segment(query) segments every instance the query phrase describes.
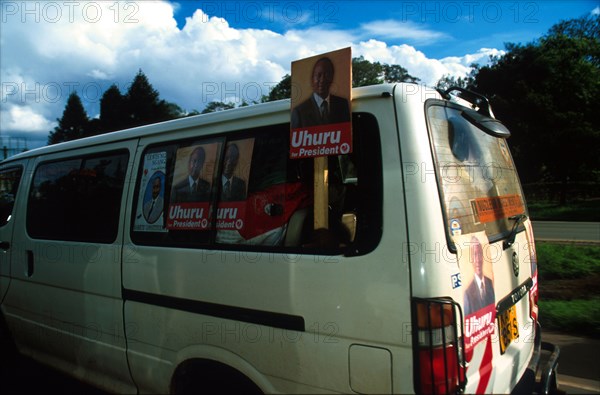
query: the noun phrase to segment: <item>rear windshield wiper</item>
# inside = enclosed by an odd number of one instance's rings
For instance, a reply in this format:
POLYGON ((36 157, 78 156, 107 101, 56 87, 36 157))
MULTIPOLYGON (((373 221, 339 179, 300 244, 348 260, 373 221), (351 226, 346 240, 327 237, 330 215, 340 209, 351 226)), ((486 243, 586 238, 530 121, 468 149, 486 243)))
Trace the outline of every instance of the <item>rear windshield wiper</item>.
POLYGON ((509 220, 511 220, 515 221, 513 225, 512 229, 508 237, 503 243, 503 249, 506 249, 513 245, 515 240, 518 228, 520 224, 528 218, 527 215, 523 214, 519 214, 514 216, 508 217, 509 220))

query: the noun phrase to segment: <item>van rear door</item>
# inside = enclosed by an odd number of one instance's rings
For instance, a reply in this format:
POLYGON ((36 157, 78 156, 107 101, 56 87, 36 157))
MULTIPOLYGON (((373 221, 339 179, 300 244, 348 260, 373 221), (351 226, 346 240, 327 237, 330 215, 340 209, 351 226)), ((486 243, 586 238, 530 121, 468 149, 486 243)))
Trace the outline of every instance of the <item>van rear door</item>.
POLYGON ((535 292, 536 274, 532 232, 520 183, 506 141, 510 133, 500 122, 470 109, 442 100, 427 100, 426 111, 439 188, 448 247, 457 257, 461 279, 454 295, 462 309, 467 385, 466 392, 510 392, 526 369, 534 348, 535 324, 535 307, 531 295, 535 292))

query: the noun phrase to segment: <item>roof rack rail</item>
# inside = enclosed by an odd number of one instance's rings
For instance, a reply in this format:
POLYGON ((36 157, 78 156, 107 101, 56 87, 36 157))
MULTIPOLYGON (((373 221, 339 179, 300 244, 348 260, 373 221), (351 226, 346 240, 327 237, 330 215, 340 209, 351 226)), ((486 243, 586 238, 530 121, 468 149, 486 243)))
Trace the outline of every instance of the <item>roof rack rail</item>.
POLYGON ((473 109, 482 114, 495 119, 491 106, 488 99, 484 96, 475 92, 457 86, 453 86, 443 91, 438 89, 438 91, 445 99, 449 100, 454 96, 449 93, 456 91, 460 92, 460 95, 456 95, 458 98, 466 101, 472 105, 473 109))

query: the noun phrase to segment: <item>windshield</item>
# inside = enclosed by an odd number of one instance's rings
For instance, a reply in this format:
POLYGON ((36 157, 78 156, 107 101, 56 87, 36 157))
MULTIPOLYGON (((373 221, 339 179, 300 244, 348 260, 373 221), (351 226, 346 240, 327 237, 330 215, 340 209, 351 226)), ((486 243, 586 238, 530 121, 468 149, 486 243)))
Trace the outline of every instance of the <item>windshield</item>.
POLYGON ((524 213, 525 206, 519 181, 505 138, 495 137, 487 133, 464 117, 461 108, 441 101, 431 101, 427 108, 427 115, 437 172, 448 235, 450 239, 456 235, 485 231, 491 243, 510 234, 513 222, 509 217, 524 213))

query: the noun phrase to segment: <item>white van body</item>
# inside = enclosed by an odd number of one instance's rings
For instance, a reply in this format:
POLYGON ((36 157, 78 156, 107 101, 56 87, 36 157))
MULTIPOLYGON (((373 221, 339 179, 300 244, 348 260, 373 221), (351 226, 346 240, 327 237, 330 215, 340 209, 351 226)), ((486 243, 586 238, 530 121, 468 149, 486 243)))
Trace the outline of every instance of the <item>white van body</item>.
POLYGON ((2 325, 19 352, 106 390, 119 393, 174 393, 210 390, 280 393, 413 393, 547 391, 555 387, 556 352, 546 366, 539 368, 540 330, 537 321, 537 277, 534 242, 521 188, 505 142, 508 134, 492 117, 454 103, 451 97, 413 83, 354 88, 352 99, 354 151, 350 157, 329 157, 330 222, 339 222, 344 236, 332 225, 327 233, 312 233, 311 159, 302 163, 288 159, 290 102, 286 100, 175 120, 41 148, 12 157, 0 164, 1 189, 4 194, 0 232, 0 288, 2 325), (211 185, 210 202, 203 206, 175 205, 175 186, 194 147, 204 147, 205 178, 211 185), (219 199, 224 150, 236 141, 246 170, 247 196, 234 204, 219 199), (492 282, 493 302, 473 311, 465 295, 478 270, 492 282), (158 221, 141 208, 150 199, 151 181, 160 184, 161 211, 158 221), (203 208, 211 213, 202 230, 194 230, 193 215, 200 216, 203 208), (543 382, 534 387, 536 369, 542 369, 543 382), (470 264, 478 253, 481 258, 479 270, 470 264))

